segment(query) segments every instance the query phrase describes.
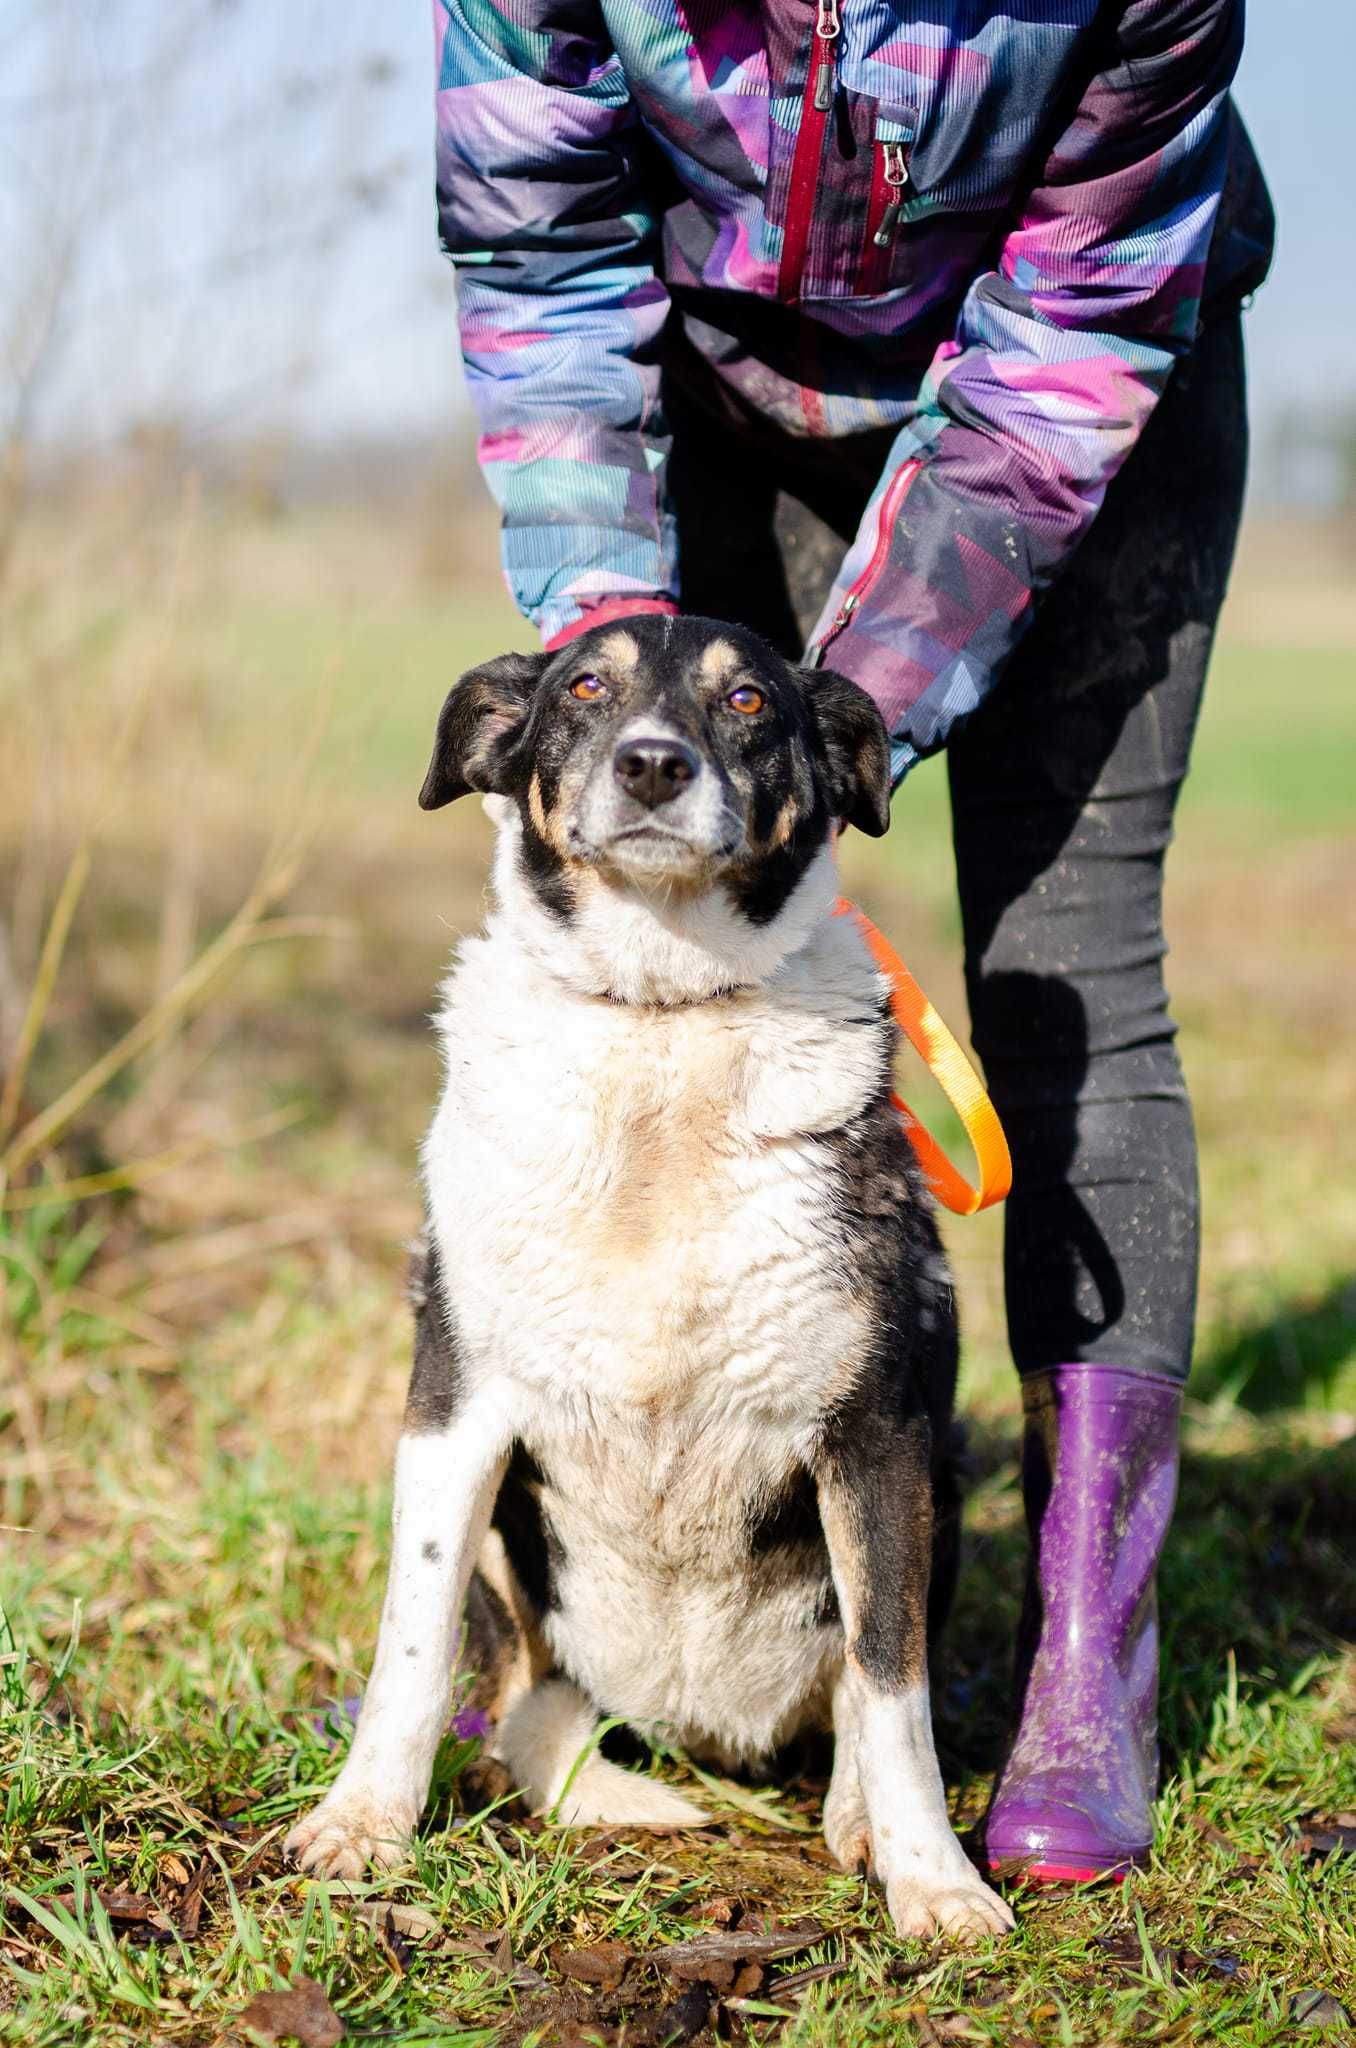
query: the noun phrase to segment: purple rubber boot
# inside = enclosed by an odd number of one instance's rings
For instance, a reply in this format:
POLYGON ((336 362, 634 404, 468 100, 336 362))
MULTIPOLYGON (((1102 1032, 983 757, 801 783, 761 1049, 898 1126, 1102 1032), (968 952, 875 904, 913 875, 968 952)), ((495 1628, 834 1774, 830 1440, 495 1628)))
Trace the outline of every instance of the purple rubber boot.
POLYGON ((1120 1876, 1147 1857, 1152 1841, 1152 1806, 1157 1782, 1157 1624, 1154 1576, 1176 1496, 1181 1387, 1167 1377, 1097 1364, 1062 1365, 1024 1380, 1023 1485, 1032 1555, 1018 1646, 1017 1695, 1021 1702, 1017 1733, 987 1816, 985 1834, 990 1868, 1040 1881, 1077 1881, 1120 1876))

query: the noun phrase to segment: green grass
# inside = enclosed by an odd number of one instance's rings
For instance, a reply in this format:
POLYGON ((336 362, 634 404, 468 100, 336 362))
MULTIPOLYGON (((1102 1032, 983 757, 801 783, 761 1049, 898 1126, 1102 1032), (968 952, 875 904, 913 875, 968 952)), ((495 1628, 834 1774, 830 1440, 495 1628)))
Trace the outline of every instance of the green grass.
MULTIPOLYGON (((244 2042, 238 2018, 253 1993, 307 1974, 323 1984, 352 2041, 653 2043, 655 2015, 675 2000, 661 1951, 729 1913, 815 1923, 809 1944, 716 2014, 724 2038, 818 2048, 874 2042, 1277 2041, 1294 2033, 1293 1998, 1325 1990, 1356 2011, 1352 1858, 1316 1849, 1304 1823, 1356 1811, 1356 1297, 1356 1193, 1349 1162, 1356 1068, 1338 970, 1353 929, 1352 655, 1224 644, 1216 665, 1171 872, 1173 979, 1202 1138, 1206 1223, 1201 1326, 1178 1517, 1163 1575, 1165 1772, 1155 1862, 1123 1889, 1025 1896, 1015 1939, 964 1955, 897 1944, 872 1889, 829 1868, 815 1844, 821 1782, 811 1772, 774 1791, 786 1828, 738 1804, 701 1837, 583 1841, 524 1818, 472 1745, 446 1745, 431 1808, 408 1869, 344 1898, 283 1869, 280 1836, 339 1764, 316 1716, 361 1685, 381 1596, 388 1484, 408 1350, 400 1250, 414 1224, 413 1149, 437 1080, 425 1016, 450 935, 478 918, 486 837, 472 806, 430 821, 413 804, 440 695, 466 662, 523 636, 492 592, 456 600, 370 579, 328 603, 221 572, 184 610, 124 800, 111 806, 27 1090, 29 1110, 53 1099, 230 916, 276 825, 316 802, 314 849, 284 908, 305 925, 242 956, 199 1015, 180 1019, 90 1107, 38 1171, 52 1179, 197 1146, 138 1190, 0 1215, 0 1784, 0 2040, 19 2044, 244 2042), (578 1985, 560 1960, 607 1939, 631 1955, 619 1993, 578 1985), (315 765, 301 769, 318 693, 333 710, 315 765), (146 1899, 154 1919, 109 1917, 99 1894, 146 1899), (386 1904, 427 1915, 422 1939, 381 1918, 386 1904), (271 1137, 240 1137, 281 1110, 297 1120, 271 1137)), ((51 900, 149 646, 151 604, 47 569, 9 610, 0 661, 10 747, 0 764, 0 907, 51 900)), ((1024 1570, 1012 1378, 1003 1347, 999 1218, 948 1224, 967 1336, 962 1388, 973 1450, 965 1572, 936 1690, 939 1744, 958 1819, 975 1818, 1002 1747, 1008 1655, 1024 1570)), ((912 777, 886 843, 845 848, 847 875, 956 1025, 963 1023, 941 769, 912 777)), ((957 1151, 961 1138, 912 1064, 904 1086, 957 1151)))
MULTIPOLYGON (((53 1567, 11 1568, 9 1592, 22 1658, 4 1668, 9 1707, 0 1736, 9 2011, 0 2008, 0 2039, 208 2042, 255 1991, 303 1970, 325 1984, 351 2035, 471 2044, 551 2012, 550 1993, 525 1993, 436 1936, 393 1946, 341 1902, 283 1870, 278 1837, 338 1761, 313 1722, 318 1659, 333 1693, 357 1683, 377 1613, 385 1489, 378 1483, 337 1494, 284 1448, 250 1446, 257 1425, 203 1369, 184 1367, 195 1427, 173 1491, 139 1453, 153 1418, 133 1377, 111 1376, 102 1424, 87 1425, 80 1450, 100 1464, 101 1524, 53 1567), (168 1914, 164 1944, 141 1945, 100 1913, 101 1887, 153 1896, 168 1914), (192 1939, 174 1933, 184 1874, 204 1870, 206 1906, 192 1939), (82 1604, 85 1638, 69 1648, 82 1604)), ((1169 1620, 1164 1728, 1169 1764, 1155 1865, 1122 1892, 1030 1897, 1014 1942, 963 1956, 930 1954, 925 1977, 896 1980, 901 1959, 872 1891, 805 1858, 804 1840, 739 1814, 707 1840, 617 1841, 586 1862, 574 1836, 492 1814, 464 1744, 445 1750, 438 1797, 407 1873, 371 1884, 369 1897, 419 1908, 454 1942, 507 1931, 515 1960, 562 1984, 552 1953, 615 1939, 642 1957, 691 1933, 706 1901, 731 1896, 784 1922, 812 1915, 824 1934, 794 1966, 833 1961, 841 1972, 807 1992, 784 2038, 802 2044, 896 2039, 904 2016, 966 2014, 973 2038, 1098 2040, 1199 2032, 1240 2044, 1276 2039, 1291 1995, 1312 1985, 1349 1993, 1356 1967, 1349 1858, 1305 1858, 1294 1835, 1304 1816, 1356 1807, 1350 1700, 1337 1690, 1335 1639, 1356 1620, 1356 1571, 1348 1542, 1356 1456, 1246 1429, 1193 1429, 1163 1604, 1169 1620)), ((1009 1432, 978 1433, 971 1555, 938 1693, 942 1752, 961 1812, 973 1814, 1001 1739, 1004 1658, 1018 1599, 1022 1556, 1009 1432)), ((637 2006, 662 2004, 663 1977, 639 1973, 637 2006)), ((814 1819, 819 1783, 793 1792, 793 1812, 814 1819)))
POLYGON ((1226 641, 1217 653, 1205 699, 1185 801, 1186 815, 1211 811, 1252 832, 1260 827, 1268 835, 1306 833, 1351 826, 1356 804, 1352 767, 1353 690, 1356 686, 1356 651, 1349 647, 1289 649, 1283 646, 1242 646, 1226 641))

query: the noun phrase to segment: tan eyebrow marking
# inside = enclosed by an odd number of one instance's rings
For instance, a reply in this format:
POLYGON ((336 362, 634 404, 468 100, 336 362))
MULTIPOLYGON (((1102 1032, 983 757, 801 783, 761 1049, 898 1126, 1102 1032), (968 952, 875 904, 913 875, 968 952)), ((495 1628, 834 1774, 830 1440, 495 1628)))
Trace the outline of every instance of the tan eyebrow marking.
POLYGON ((618 629, 608 634, 598 645, 597 653, 601 661, 628 678, 636 672, 640 657, 639 647, 633 635, 624 629, 618 629))
POLYGON ((725 682, 743 666, 742 656, 737 648, 728 640, 717 638, 708 644, 701 656, 698 668, 699 679, 704 683, 714 686, 725 682))

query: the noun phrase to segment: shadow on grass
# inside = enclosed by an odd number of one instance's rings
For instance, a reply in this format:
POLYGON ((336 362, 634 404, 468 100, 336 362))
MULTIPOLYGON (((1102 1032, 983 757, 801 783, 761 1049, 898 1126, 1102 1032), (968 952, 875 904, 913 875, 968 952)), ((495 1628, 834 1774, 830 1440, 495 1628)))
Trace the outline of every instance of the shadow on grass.
MULTIPOLYGON (((1356 1638, 1356 1550, 1350 1536, 1356 1517, 1356 1436, 1331 1448, 1288 1444, 1279 1425, 1274 1443, 1237 1453, 1212 1449, 1197 1430, 1184 1456, 1178 1506, 1159 1581, 1164 1665, 1160 1715, 1165 1769, 1171 1771, 1209 1746, 1214 1711, 1234 1658, 1240 1699, 1289 1688, 1315 1659, 1356 1638)), ((948 1782, 996 1770, 1003 1755, 1009 1710, 1011 1657, 1027 1556, 1017 1494, 1016 1420, 1011 1437, 977 1436, 974 1458, 993 1505, 1001 1504, 1004 1480, 1011 1484, 1012 1513, 967 1540, 956 1606, 944 1641, 937 1698, 939 1747, 948 1782)))
POLYGON ((1192 1377, 1192 1394, 1206 1402, 1222 1396, 1259 1415, 1305 1405, 1330 1405, 1340 1376, 1356 1355, 1356 1274, 1335 1281, 1316 1298, 1286 1301, 1274 1312, 1220 1333, 1198 1358, 1192 1377))

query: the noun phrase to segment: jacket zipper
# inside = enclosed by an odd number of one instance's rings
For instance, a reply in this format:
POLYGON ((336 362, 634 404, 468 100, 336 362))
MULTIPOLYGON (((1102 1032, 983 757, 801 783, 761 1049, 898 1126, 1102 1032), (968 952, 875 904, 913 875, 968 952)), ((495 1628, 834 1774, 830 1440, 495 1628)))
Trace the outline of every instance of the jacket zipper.
POLYGON ((824 128, 833 104, 838 37, 840 33, 839 0, 816 0, 816 20, 790 177, 777 290, 779 300, 794 301, 799 295, 820 171, 824 128))
POLYGON ((869 294, 884 290, 888 285, 891 253, 904 207, 909 175, 904 144, 898 140, 876 143, 873 159, 872 180, 868 202, 866 235, 861 270, 861 285, 864 293, 869 294))
POLYGON ((849 622, 887 559, 899 510, 923 463, 920 458, 911 458, 903 464, 887 488, 878 513, 876 541, 869 562, 846 593, 832 621, 810 651, 807 665, 813 668, 821 667, 827 646, 849 622))

